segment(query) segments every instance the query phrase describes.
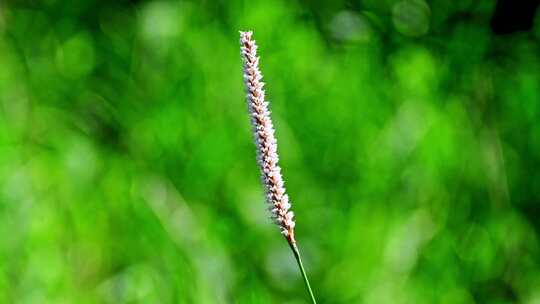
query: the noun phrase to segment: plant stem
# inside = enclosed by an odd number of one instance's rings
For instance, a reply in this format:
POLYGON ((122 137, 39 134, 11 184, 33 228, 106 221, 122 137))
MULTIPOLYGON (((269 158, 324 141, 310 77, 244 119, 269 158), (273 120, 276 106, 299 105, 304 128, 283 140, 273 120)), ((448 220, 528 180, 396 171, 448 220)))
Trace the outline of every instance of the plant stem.
POLYGON ((314 295, 309 282, 307 275, 303 266, 299 250, 296 244, 297 243, 292 243, 288 242, 294 254, 296 260, 299 267, 305 284, 310 296, 312 303, 315 304, 317 303, 314 295))

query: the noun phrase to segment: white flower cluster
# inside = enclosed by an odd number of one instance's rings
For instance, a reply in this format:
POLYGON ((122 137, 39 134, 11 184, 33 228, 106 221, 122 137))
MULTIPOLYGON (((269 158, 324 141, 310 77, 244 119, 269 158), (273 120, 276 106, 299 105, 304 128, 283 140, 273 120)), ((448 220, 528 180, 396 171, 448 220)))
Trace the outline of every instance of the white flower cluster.
POLYGON ((243 60, 243 72, 246 89, 248 107, 251 118, 257 150, 257 158, 262 174, 262 181, 265 188, 267 202, 270 206, 269 210, 271 211, 273 219, 280 228, 282 233, 292 245, 295 243, 294 232, 295 223, 293 219, 293 212, 289 210, 291 206, 285 191, 283 180, 281 174, 281 169, 278 164, 277 143, 274 133, 274 129, 268 108, 268 103, 265 99, 265 93, 263 88, 262 75, 259 69, 259 57, 257 57, 257 46, 254 40, 252 40, 252 31, 240 32, 241 55, 243 60))

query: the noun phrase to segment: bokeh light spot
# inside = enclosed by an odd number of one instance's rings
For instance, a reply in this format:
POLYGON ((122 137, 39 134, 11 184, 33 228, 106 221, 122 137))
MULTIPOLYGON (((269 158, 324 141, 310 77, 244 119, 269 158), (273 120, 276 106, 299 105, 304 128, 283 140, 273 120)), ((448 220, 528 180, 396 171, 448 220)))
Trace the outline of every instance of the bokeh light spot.
POLYGON ((56 55, 56 62, 59 69, 64 76, 75 79, 83 77, 91 73, 95 65, 95 53, 92 38, 89 34, 83 32, 75 35, 62 44, 57 50, 56 55))
POLYGON ((392 10, 393 20, 394 25, 397 31, 404 35, 414 37, 420 36, 426 34, 429 29, 430 9, 426 2, 419 0, 404 0, 395 4, 392 10))
POLYGON ((369 23, 367 19, 362 15, 352 11, 342 11, 335 15, 330 24, 330 29, 334 38, 340 41, 351 42, 369 42, 371 39, 372 31, 369 23))
MULTIPOLYGON (((140 30, 143 38, 148 42, 157 42, 162 39, 170 39, 179 35, 181 28, 181 23, 182 17, 181 12, 178 6, 172 2, 168 1, 156 1, 150 3, 143 9, 140 21, 140 30)), ((161 41, 162 43, 167 41, 161 41)))

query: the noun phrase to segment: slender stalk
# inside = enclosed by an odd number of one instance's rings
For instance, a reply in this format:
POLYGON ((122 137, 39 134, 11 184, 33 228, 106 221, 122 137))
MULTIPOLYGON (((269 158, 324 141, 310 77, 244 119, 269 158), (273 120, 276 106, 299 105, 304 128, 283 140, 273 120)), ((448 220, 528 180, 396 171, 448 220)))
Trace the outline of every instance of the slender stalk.
POLYGON ((297 247, 296 243, 291 244, 290 242, 289 244, 294 254, 296 260, 299 267, 305 284, 311 299, 312 303, 315 304, 317 303, 314 295, 310 285, 308 277, 303 265, 298 247, 297 247))
POLYGON ((270 115, 269 104, 265 97, 264 84, 262 81, 262 74, 259 68, 259 58, 257 55, 257 46, 255 42, 252 38, 253 33, 250 31, 241 31, 240 36, 241 54, 243 62, 244 81, 246 90, 246 97, 252 124, 255 142, 257 150, 257 159, 261 172, 261 178, 265 190, 267 202, 274 221, 280 229, 292 249, 313 304, 317 304, 303 266, 298 248, 296 244, 294 230, 295 224, 294 217, 294 213, 290 210, 291 206, 288 195, 285 192, 284 182, 282 178, 280 165, 278 165, 277 142, 273 125, 270 115))

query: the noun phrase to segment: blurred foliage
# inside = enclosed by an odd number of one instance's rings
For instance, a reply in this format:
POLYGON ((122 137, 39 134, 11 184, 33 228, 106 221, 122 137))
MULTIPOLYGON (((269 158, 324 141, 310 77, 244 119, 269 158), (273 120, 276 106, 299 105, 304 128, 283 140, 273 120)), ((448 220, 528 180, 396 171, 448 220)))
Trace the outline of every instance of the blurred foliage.
POLYGON ((492 35, 489 25, 495 1, 398 0, 318 1, 96 1, 18 1, 0 3, 0 248, 0 303, 306 303, 307 296, 291 253, 265 210, 243 91, 238 41, 239 29, 254 29, 277 131, 283 172, 297 218, 297 234, 319 303, 540 303, 539 192, 540 188, 540 13, 531 31, 502 36, 492 35))

